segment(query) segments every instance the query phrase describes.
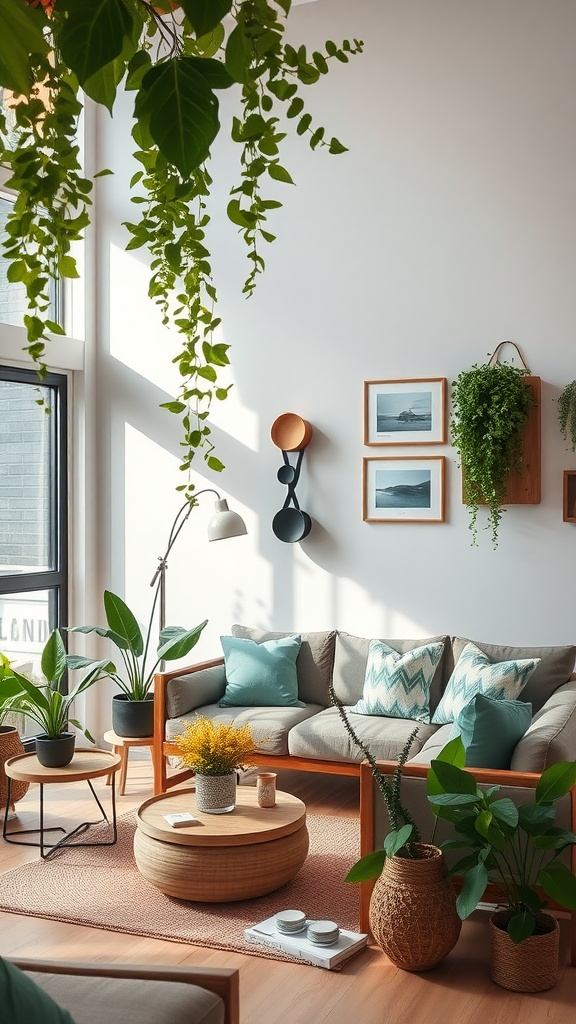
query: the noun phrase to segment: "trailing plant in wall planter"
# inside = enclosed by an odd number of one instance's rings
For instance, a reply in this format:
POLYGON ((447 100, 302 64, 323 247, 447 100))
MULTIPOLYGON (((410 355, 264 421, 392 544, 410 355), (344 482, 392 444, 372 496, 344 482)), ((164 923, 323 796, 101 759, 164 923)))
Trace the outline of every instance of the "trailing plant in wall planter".
MULTIPOLYGON (((219 382, 220 370, 229 363, 228 345, 217 342, 217 295, 206 234, 210 219, 210 150, 220 130, 219 94, 230 87, 238 90, 238 103, 227 129, 239 147, 238 183, 232 190, 226 212, 246 243, 249 264, 243 292, 250 297, 266 264, 261 250, 275 238, 268 225, 268 216, 282 204, 267 188, 275 183, 294 184, 289 171, 281 161, 281 144, 291 129, 313 148, 340 155, 346 148, 313 121, 301 93, 363 48, 361 41, 326 42, 324 48, 310 53, 304 45, 289 45, 283 38, 292 0, 154 0, 0 0, 0 86, 4 91, 5 111, 0 116, 0 161, 12 172, 8 183, 17 197, 8 220, 5 254, 9 262, 8 280, 25 284, 29 308, 26 318, 27 350, 44 375, 48 332, 62 333, 62 328, 49 318, 51 280, 79 276, 72 248, 89 224, 94 181, 84 173, 76 134, 85 94, 113 113, 119 86, 134 93, 133 135, 135 164, 131 180, 134 219, 125 225, 129 234, 128 249, 147 248, 151 255, 149 294, 161 310, 163 323, 177 328, 181 347, 174 360, 181 378, 179 394, 164 407, 181 418, 183 429, 181 469, 187 474, 196 451, 200 450, 212 471, 224 468, 214 451, 207 420, 212 400, 224 400, 230 389, 219 382)), ((179 486, 193 502, 193 485, 186 481, 179 486)))
POLYGON ((570 441, 570 445, 572 452, 576 451, 576 379, 564 387, 558 399, 558 416, 560 428, 565 441, 570 441))
POLYGON ((469 511, 473 545, 477 544, 478 531, 477 526, 480 505, 487 505, 487 529, 491 530, 493 547, 497 548, 499 525, 504 511, 502 504, 506 494, 509 471, 521 472, 522 463, 522 436, 534 399, 525 381, 530 372, 527 368, 514 366, 506 362, 489 362, 482 365, 475 364, 468 370, 460 373, 453 385, 453 416, 451 424, 452 442, 459 455, 463 481, 463 497, 469 511))

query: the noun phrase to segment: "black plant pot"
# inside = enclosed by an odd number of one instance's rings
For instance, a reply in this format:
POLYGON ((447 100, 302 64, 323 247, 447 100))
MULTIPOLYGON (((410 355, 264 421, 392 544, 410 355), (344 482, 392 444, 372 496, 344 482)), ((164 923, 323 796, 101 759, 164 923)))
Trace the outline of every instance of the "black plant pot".
POLYGON ((58 736, 54 737, 43 735, 36 737, 36 754, 40 763, 44 766, 54 768, 64 767, 71 762, 74 754, 76 736, 72 733, 63 733, 58 736))
POLYGON ((153 694, 149 695, 145 700, 137 701, 130 700, 125 694, 117 694, 112 697, 112 720, 114 733, 119 736, 129 738, 152 736, 154 731, 154 703, 153 694))

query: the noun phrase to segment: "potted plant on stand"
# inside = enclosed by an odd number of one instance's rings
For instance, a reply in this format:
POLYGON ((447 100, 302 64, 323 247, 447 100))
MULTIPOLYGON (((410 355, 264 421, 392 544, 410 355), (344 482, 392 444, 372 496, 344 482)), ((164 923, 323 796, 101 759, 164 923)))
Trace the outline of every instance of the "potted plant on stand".
POLYGON ((16 711, 33 721, 43 731, 36 738, 36 754, 41 764, 50 767, 63 767, 72 760, 76 738, 74 733, 69 731, 69 724, 74 725, 91 743, 95 742, 92 736, 71 714, 72 706, 78 695, 106 674, 109 662, 96 662, 73 655, 68 655, 59 631, 52 630, 41 655, 41 669, 47 683, 38 684, 12 668, 8 659, 0 655, 0 713, 16 711), (90 670, 68 694, 62 693, 62 679, 67 671, 85 667, 90 670))
MULTIPOLYGON (((576 762, 555 763, 542 774, 534 792, 534 800, 518 807, 509 799, 500 796, 500 785, 481 790, 472 775, 446 760, 433 760, 428 775, 428 798, 439 815, 451 821, 459 838, 442 844, 444 849, 460 849, 466 854, 450 872, 462 877, 462 887, 457 900, 457 911, 462 920, 469 916, 482 898, 490 882, 495 887, 501 907, 491 918, 491 978, 502 987, 517 991, 540 991, 553 987, 558 977, 559 928, 555 917, 544 912, 546 905, 543 894, 569 910, 576 911, 576 877, 560 859, 563 853, 576 843, 576 835, 556 825, 556 801, 567 795, 576 782, 576 762)), ((463 745, 459 737, 446 747, 463 745)))
POLYGON ((119 687, 121 692, 112 698, 112 715, 114 732, 120 737, 144 737, 153 735, 153 695, 151 689, 156 669, 161 661, 175 660, 186 656, 198 642, 207 620, 190 630, 179 627, 165 627, 160 632, 154 656, 151 657, 151 642, 155 608, 154 604, 147 630, 143 631, 135 616, 122 599, 110 591, 104 591, 104 607, 107 627, 93 626, 70 627, 69 632, 88 634, 94 633, 111 641, 119 651, 124 664, 123 675, 112 662, 108 662, 108 675, 119 687))
POLYGON ((346 881, 359 882, 377 878, 370 902, 370 928, 375 939, 394 964, 404 970, 417 971, 427 970, 438 965, 456 944, 461 930, 461 922, 456 911, 456 894, 448 875, 442 852, 437 846, 423 842, 420 832, 410 812, 402 803, 400 789, 403 769, 418 728, 411 733, 399 757, 395 771, 389 779, 382 775, 377 763, 365 743, 358 737, 342 704, 331 688, 331 699, 336 706, 348 734, 370 763, 372 774, 384 801, 391 826, 382 848, 361 858, 348 873, 346 881))
POLYGON ((206 716, 198 716, 186 725, 183 733, 175 737, 175 742, 179 749, 181 764, 195 771, 197 809, 206 813, 220 814, 233 811, 235 807, 237 772, 251 764, 255 749, 255 743, 249 723, 236 728, 231 722, 215 722, 206 716))

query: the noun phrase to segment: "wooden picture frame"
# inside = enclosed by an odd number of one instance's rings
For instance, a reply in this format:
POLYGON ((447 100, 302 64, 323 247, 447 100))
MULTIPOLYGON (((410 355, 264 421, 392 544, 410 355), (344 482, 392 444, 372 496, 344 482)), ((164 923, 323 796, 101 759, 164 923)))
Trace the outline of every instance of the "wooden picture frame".
POLYGON ((439 523, 444 522, 445 508, 445 457, 426 456, 418 457, 383 457, 363 458, 363 520, 370 523, 381 522, 406 522, 439 523))
POLYGON ((364 442, 366 446, 417 444, 442 444, 446 442, 446 378, 396 379, 364 382, 364 442))

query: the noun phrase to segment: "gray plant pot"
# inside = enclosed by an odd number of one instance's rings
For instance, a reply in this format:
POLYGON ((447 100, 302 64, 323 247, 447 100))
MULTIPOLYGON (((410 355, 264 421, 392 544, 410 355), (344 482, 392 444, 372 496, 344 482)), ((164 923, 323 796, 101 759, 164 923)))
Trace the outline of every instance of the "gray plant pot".
POLYGON ((119 736, 129 738, 152 736, 154 731, 154 702, 152 694, 142 701, 131 701, 124 693, 114 695, 112 699, 112 720, 114 733, 119 736))
POLYGON ((64 767, 72 761, 74 755, 76 735, 72 733, 63 733, 56 737, 50 737, 46 735, 41 735, 36 738, 36 754, 40 763, 44 766, 55 768, 64 767))

